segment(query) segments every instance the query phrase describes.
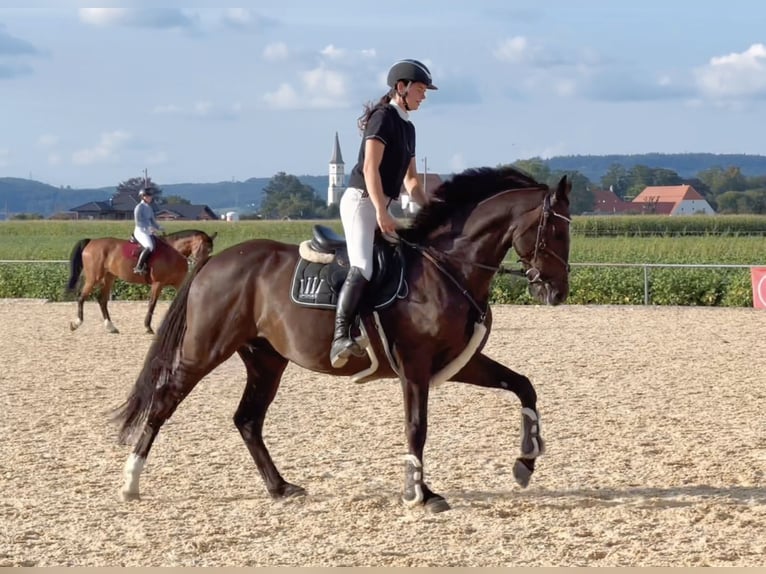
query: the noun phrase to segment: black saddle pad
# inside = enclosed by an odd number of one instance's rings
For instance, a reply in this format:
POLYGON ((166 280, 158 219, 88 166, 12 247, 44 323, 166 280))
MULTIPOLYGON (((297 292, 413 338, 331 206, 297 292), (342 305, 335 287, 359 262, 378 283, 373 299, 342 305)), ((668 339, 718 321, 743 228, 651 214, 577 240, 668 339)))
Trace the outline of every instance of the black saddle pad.
MULTIPOLYGON (((336 257, 329 263, 319 263, 300 258, 296 266, 291 286, 291 299, 298 305, 317 308, 336 309, 338 294, 349 271, 348 263, 345 257, 340 259, 336 257)), ((407 286, 404 277, 404 263, 400 248, 389 244, 376 244, 373 276, 363 295, 362 306, 377 309, 385 308, 406 293, 407 286)))

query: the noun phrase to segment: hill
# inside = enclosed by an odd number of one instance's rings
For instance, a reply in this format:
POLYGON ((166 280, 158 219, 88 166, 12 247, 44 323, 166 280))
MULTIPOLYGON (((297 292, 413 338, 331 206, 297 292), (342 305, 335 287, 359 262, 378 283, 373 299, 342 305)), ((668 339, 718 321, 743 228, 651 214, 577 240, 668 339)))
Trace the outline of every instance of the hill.
MULTIPOLYGON (((710 168, 738 166, 746 177, 766 175, 766 156, 759 155, 698 153, 676 154, 649 153, 628 155, 586 155, 558 156, 543 160, 552 170, 570 172, 578 171, 596 184, 614 163, 629 168, 638 165, 672 170, 686 179, 710 168)), ((22 213, 37 213, 47 217, 54 213, 67 210, 87 202, 108 199, 116 189, 112 187, 81 189, 51 186, 38 181, 16 178, 0 178, 0 220, 7 214, 22 213)), ((214 183, 183 183, 165 184, 158 182, 165 195, 178 195, 195 204, 206 204, 218 213, 233 209, 245 213, 257 211, 265 188, 272 177, 254 177, 241 182, 229 181, 214 183)), ((327 199, 328 175, 297 175, 301 182, 312 187, 320 198, 327 199)))
POLYGON ((613 164, 621 165, 627 169, 638 165, 642 165, 653 168, 662 168, 672 170, 682 177, 690 178, 705 170, 717 167, 724 168, 735 166, 739 167, 743 174, 750 177, 762 175, 766 175, 766 156, 759 155, 696 153, 672 154, 648 153, 646 154, 618 155, 585 155, 559 156, 548 159, 546 163, 551 169, 570 172, 577 171, 584 175, 593 182, 598 182, 613 164))

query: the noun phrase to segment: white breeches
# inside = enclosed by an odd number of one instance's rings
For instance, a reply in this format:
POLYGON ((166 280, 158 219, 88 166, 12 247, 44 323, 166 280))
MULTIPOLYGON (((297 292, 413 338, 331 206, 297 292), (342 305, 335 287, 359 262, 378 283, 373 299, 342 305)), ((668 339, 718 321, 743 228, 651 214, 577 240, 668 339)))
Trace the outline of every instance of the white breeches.
POLYGON ((148 248, 150 251, 154 251, 154 237, 149 233, 139 228, 135 228, 133 234, 136 239, 144 248, 148 248))
POLYGON ((350 266, 357 267, 361 270, 365 279, 370 280, 373 272, 373 249, 374 239, 377 222, 375 207, 369 197, 362 197, 363 190, 350 187, 345 190, 340 202, 340 214, 346 240, 350 266))

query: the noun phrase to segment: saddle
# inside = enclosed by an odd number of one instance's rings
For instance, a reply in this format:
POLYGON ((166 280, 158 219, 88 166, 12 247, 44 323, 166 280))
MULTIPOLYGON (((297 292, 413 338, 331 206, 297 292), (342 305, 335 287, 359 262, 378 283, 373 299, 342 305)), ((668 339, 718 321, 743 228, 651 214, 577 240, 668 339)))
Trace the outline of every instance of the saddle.
MULTIPOLYGON (((299 247, 300 258, 296 266, 291 285, 291 298, 294 303, 302 306, 335 310, 339 292, 350 268, 348 258, 346 240, 331 229, 322 225, 315 225, 312 238, 301 243, 299 247)), ((379 310, 391 305, 396 299, 406 296, 407 286, 404 277, 405 268, 400 244, 394 244, 387 240, 378 232, 375 237, 374 250, 373 275, 365 290, 360 306, 360 311, 367 309, 379 310)))

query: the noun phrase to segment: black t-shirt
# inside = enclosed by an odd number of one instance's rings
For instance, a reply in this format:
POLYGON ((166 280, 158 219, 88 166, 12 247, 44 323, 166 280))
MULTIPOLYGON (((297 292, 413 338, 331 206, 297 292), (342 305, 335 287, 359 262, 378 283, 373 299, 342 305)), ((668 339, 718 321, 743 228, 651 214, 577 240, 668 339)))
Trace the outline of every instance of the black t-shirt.
POLYGON ((385 147, 379 170, 384 194, 388 197, 394 199, 398 199, 404 177, 411 160, 415 155, 415 129, 413 124, 400 116, 399 111, 391 104, 377 107, 373 112, 368 120, 360 147, 357 163, 352 170, 349 179, 349 186, 367 191, 363 173, 365 141, 370 138, 375 138, 381 141, 385 147))

